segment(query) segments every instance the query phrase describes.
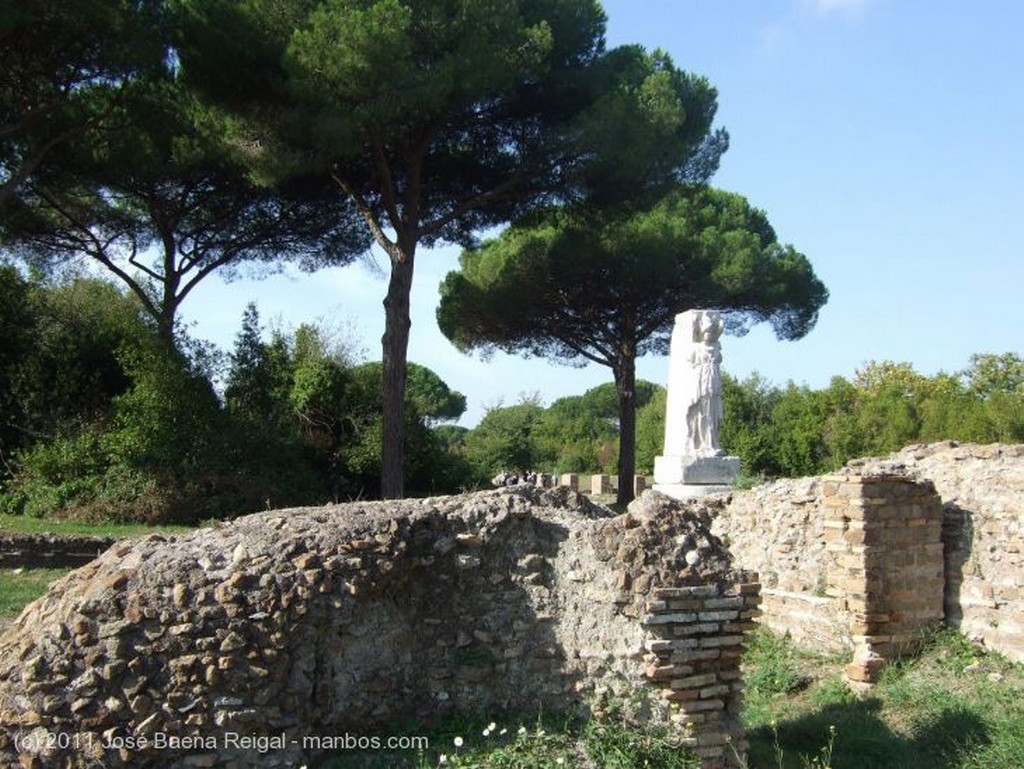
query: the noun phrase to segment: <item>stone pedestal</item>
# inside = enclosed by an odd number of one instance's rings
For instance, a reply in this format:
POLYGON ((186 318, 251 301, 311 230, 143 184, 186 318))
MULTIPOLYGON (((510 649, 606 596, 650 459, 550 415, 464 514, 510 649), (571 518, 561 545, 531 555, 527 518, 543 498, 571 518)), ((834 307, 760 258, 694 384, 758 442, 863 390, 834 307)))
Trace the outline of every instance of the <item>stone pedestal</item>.
POLYGON ((606 495, 614 493, 611 476, 602 474, 596 474, 591 476, 591 493, 594 495, 606 495))
POLYGON ((659 456, 655 458, 654 489, 669 496, 679 499, 701 496, 709 494, 730 492, 735 484, 740 471, 740 458, 733 456, 719 455, 721 456, 659 456))

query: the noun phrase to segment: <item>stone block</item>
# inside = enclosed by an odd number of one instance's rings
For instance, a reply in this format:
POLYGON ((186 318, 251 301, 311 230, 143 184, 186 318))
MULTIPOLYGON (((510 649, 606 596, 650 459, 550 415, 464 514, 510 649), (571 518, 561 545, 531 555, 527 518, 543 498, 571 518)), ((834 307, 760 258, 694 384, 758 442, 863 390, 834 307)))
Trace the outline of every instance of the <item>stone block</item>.
POLYGON ((655 485, 733 485, 738 477, 740 468, 740 458, 733 456, 712 456, 708 457, 692 456, 656 456, 655 461, 655 485))
POLYGON ((698 484, 661 484, 655 483, 654 490, 673 498, 681 500, 694 498, 714 494, 731 494, 734 488, 730 485, 698 484))
POLYGON ((591 475, 591 493, 597 495, 605 495, 613 493, 612 481, 610 475, 598 474, 591 475))

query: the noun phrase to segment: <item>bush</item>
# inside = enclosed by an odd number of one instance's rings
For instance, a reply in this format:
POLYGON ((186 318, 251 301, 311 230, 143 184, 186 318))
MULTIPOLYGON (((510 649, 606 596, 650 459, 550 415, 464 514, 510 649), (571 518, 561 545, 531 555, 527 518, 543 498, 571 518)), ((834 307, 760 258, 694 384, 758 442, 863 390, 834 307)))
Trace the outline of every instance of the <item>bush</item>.
POLYGON ((780 637, 763 628, 758 628, 749 636, 744 662, 745 667, 744 676, 747 692, 753 695, 768 696, 786 694, 800 688, 806 683, 800 671, 792 645, 787 637, 780 637))

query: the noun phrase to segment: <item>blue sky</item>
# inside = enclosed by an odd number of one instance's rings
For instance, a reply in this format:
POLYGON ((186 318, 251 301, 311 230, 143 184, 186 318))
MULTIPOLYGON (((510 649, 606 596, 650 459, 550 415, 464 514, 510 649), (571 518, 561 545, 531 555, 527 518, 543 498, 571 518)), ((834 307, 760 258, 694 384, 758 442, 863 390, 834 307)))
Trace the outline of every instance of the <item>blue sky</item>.
MULTIPOLYGON (((742 194, 767 213, 780 238, 807 255, 832 295, 813 331, 798 342, 777 342, 767 327, 723 340, 724 369, 743 378, 756 370, 777 385, 791 381, 824 388, 834 374, 849 377, 868 360, 910 361, 922 374, 961 370, 973 352, 1024 352, 1024 44, 1024 2, 1004 0, 605 0, 609 46, 634 42, 669 52, 678 67, 707 76, 719 93, 718 124, 729 131, 732 143, 712 184, 742 194)), ((264 322, 287 327, 317 320, 343 324, 366 359, 379 359, 387 261, 380 256, 378 272, 362 265, 319 273, 201 285, 182 307, 196 334, 230 350, 246 302, 257 301, 264 322)), ((609 369, 593 365, 580 370, 540 360, 497 355, 488 362, 458 353, 438 332, 434 319, 439 281, 457 265, 457 248, 419 252, 413 294, 410 359, 428 366, 470 400, 461 424, 473 426, 489 406, 515 403, 522 394, 538 393, 545 404, 611 380, 609 369)), ((638 363, 639 376, 660 383, 667 379, 667 358, 648 357, 638 363)))

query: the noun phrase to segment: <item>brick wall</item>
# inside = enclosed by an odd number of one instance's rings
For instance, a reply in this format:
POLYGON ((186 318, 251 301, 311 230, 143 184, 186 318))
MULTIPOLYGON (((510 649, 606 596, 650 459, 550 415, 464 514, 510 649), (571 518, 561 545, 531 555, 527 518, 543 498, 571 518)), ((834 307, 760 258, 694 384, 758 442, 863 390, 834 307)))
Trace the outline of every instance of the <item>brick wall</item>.
POLYGON ((932 485, 898 473, 853 470, 837 475, 783 482, 746 493, 737 493, 730 503, 708 511, 714 532, 727 543, 739 566, 760 572, 763 585, 763 623, 775 631, 790 634, 796 642, 814 649, 854 650, 854 660, 846 671, 851 679, 871 682, 886 659, 912 651, 927 627, 943 620, 942 504, 932 485))
POLYGON ((863 638, 886 638, 900 647, 938 612, 936 595, 942 599, 941 615, 947 625, 1015 662, 1024 662, 1024 445, 942 443, 911 446, 889 457, 856 461, 840 476, 786 480, 735 493, 729 502, 709 500, 706 513, 713 532, 724 540, 740 566, 760 573, 765 625, 808 647, 835 651, 857 647, 863 662, 872 659, 863 638), (857 596, 866 595, 869 584, 877 597, 880 590, 895 590, 889 607, 877 612, 862 611, 857 596), (858 575, 834 576, 840 557, 856 571, 863 562, 864 585, 858 575), (873 477, 874 490, 842 485, 873 477), (941 553, 943 579, 937 588, 937 554, 941 553), (865 527, 860 510, 879 519, 865 527), (898 571, 905 572, 907 582, 902 587, 898 571), (935 497, 942 512, 937 521, 935 497), (901 626, 907 616, 909 630, 901 626))
POLYGON ((115 543, 115 539, 110 537, 70 536, 42 533, 40 534, 0 534, 0 568, 74 568, 90 562, 115 543))
POLYGON ((837 602, 825 594, 830 563, 827 547, 821 479, 815 478, 786 480, 735 493, 729 502, 719 498, 705 500, 706 513, 713 533, 720 537, 733 554, 738 564, 759 574, 762 587, 762 624, 781 634, 788 633, 799 645, 838 653, 853 648, 848 619, 839 611, 837 602))
POLYGON ((944 598, 946 622, 968 637, 1018 662, 1024 662, 1024 445, 963 445, 948 442, 909 447, 886 461, 903 468, 914 476, 932 482, 943 502, 943 534, 946 576, 944 598))

